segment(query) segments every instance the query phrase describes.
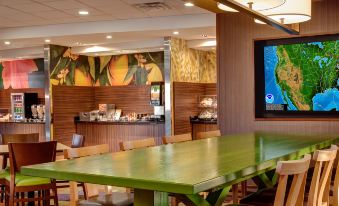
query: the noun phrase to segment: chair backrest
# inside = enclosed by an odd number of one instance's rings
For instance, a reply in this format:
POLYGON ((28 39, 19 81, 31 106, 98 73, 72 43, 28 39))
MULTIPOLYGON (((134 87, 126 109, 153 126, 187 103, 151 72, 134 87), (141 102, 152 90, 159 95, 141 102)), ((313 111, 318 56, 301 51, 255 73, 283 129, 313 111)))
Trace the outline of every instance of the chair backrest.
POLYGON ((202 132, 198 132, 196 135, 196 139, 203 139, 213 137, 217 137, 221 136, 221 131, 219 130, 213 130, 215 131, 202 132))
POLYGON ((308 171, 311 159, 311 155, 306 154, 303 159, 298 160, 286 161, 282 161, 278 162, 276 172, 279 176, 279 180, 275 198, 274 206, 284 206, 282 205, 291 206, 303 206, 305 187, 306 183, 307 171, 308 171), (291 187, 289 189, 289 195, 285 199, 287 189, 288 177, 293 175, 293 179, 291 187), (286 204, 285 202, 286 199, 286 204))
POLYGON ((6 145, 11 142, 12 143, 35 143, 39 142, 39 133, 32 133, 30 134, 1 134, 1 144, 6 145))
POLYGON ((336 165, 336 169, 332 171, 335 171, 335 175, 333 187, 333 195, 332 200, 333 198, 332 206, 339 206, 339 168, 338 155, 337 153, 336 163, 335 161, 336 165))
POLYGON ((71 159, 83 157, 87 156, 96 155, 107 153, 109 153, 109 148, 108 144, 103 144, 99 145, 84 147, 67 149, 64 150, 64 158, 67 159, 71 159))
POLYGON ((188 134, 184 134, 169 136, 164 136, 162 139, 163 144, 167 144, 183 142, 190 141, 192 140, 192 136, 191 133, 186 133, 188 134))
POLYGON ((338 148, 336 145, 332 145, 330 149, 323 150, 319 150, 314 153, 313 159, 315 162, 314 170, 310 188, 308 200, 308 206, 314 206, 329 205, 330 186, 331 176, 331 172, 333 167, 334 161, 336 157, 338 148))
POLYGON ((9 149, 10 167, 10 171, 11 175, 14 174, 19 171, 22 166, 24 166, 44 163, 51 162, 55 161, 56 151, 57 142, 55 141, 48 141, 50 142, 28 143, 9 143, 8 145, 9 149))
MULTIPOLYGON (((100 145, 90 146, 77 148, 65 149, 64 152, 64 158, 67 159, 72 159, 89 156, 94 155, 98 155, 102 154, 109 153, 109 145, 107 144, 102 144, 100 145)), ((72 181, 70 183, 70 205, 75 205, 79 198, 78 197, 77 183, 72 181)), ((84 183, 86 188, 86 196, 89 197, 99 194, 98 187, 97 185, 87 184, 89 183, 84 183)), ((106 190, 108 190, 107 186, 100 186, 102 187, 106 190)))
POLYGON ((123 151, 131 150, 141 148, 147 147, 151 147, 156 145, 154 138, 145 138, 147 139, 136 140, 120 142, 119 147, 120 145, 120 150, 123 151))
POLYGON ((84 147, 85 139, 86 138, 82 135, 78 134, 73 134, 71 148, 75 148, 84 147))

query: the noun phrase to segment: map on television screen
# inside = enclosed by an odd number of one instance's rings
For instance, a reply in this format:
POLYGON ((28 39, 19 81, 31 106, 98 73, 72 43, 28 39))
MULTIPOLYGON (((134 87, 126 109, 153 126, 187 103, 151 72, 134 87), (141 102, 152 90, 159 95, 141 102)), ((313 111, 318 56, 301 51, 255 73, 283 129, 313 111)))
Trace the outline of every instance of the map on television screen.
POLYGON ((265 84, 265 99, 267 111, 339 111, 339 40, 335 41, 330 41, 280 45, 276 46, 264 46, 264 52, 265 84))

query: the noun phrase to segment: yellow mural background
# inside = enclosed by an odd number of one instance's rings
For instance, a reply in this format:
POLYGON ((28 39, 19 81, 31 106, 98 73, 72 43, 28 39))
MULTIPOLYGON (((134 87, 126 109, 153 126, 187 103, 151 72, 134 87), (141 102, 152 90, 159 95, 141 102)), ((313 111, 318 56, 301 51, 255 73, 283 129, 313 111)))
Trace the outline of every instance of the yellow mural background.
POLYGON ((216 83, 217 79, 216 58, 216 51, 202 51, 194 49, 188 48, 186 40, 173 38, 171 40, 171 77, 172 81, 181 82, 209 83, 216 83))

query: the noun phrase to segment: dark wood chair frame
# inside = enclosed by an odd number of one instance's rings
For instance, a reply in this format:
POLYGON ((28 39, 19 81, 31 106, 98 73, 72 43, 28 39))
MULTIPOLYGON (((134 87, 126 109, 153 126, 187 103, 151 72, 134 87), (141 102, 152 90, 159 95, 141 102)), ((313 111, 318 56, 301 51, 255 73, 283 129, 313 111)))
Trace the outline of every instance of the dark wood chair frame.
POLYGON ((24 206, 24 202, 32 202, 39 201, 43 201, 44 205, 49 205, 50 200, 53 199, 54 201, 54 205, 58 206, 58 201, 56 184, 55 180, 51 180, 51 183, 47 184, 27 186, 16 186, 15 181, 16 177, 16 173, 19 172, 21 167, 24 166, 43 163, 55 161, 57 141, 49 141, 51 142, 29 143, 9 143, 9 155, 11 167, 10 168, 10 181, 6 180, 6 187, 5 194, 6 192, 5 205, 13 206, 15 202, 16 203, 22 203, 24 206), (29 197, 25 197, 25 192, 33 192, 38 191, 38 196, 29 197), (51 189, 53 191, 53 195, 49 194, 51 189))

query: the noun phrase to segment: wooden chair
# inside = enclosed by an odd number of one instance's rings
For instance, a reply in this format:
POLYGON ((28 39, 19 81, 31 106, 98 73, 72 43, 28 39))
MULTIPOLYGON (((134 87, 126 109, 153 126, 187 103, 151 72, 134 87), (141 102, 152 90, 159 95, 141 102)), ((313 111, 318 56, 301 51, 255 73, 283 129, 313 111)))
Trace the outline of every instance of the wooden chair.
MULTIPOLYGON (((79 148, 84 146, 85 141, 85 137, 82 135, 77 134, 73 134, 72 139, 71 149, 72 148, 79 148)), ((60 180, 56 180, 57 185, 57 189, 66 188, 70 188, 69 181, 60 180)), ((84 183, 79 183, 77 186, 82 188, 84 194, 84 198, 87 199, 87 195, 86 188, 84 183)), ((55 157, 57 161, 64 159, 64 155, 59 155, 55 157)))
POLYGON ((16 203, 22 202, 43 201, 47 204, 49 203, 50 199, 54 199, 54 205, 58 206, 58 201, 55 180, 44 178, 28 176, 20 174, 20 170, 22 166, 51 162, 55 161, 57 141, 50 141, 50 142, 30 143, 9 143, 9 157, 11 166, 10 167, 10 172, 8 176, 6 176, 6 202, 11 206, 12 206, 16 203), (25 197, 24 192, 33 192, 35 191, 43 191, 43 195, 36 197, 25 197), (53 195, 50 195, 50 190, 53 190, 53 195))
POLYGON ((337 156, 337 166, 335 170, 333 170, 335 173, 334 181, 333 186, 333 194, 330 200, 332 206, 339 206, 339 169, 338 158, 338 154, 337 156))
POLYGON ((311 183, 308 199, 308 206, 321 206, 330 204, 330 188, 331 176, 331 172, 333 168, 334 161, 336 157, 338 148, 336 145, 332 145, 330 149, 324 150, 319 150, 314 153, 313 160, 315 163, 314 170, 311 183))
POLYGON ((71 148, 75 148, 84 147, 85 139, 86 138, 82 135, 78 134, 73 134, 71 148))
MULTIPOLYGON (((0 137, 0 141, 2 145, 6 145, 11 142, 12 143, 35 143, 39 142, 39 133, 32 133, 30 134, 1 134, 0 137)), ((3 155, 2 169, 4 169, 7 167, 7 163, 8 155, 3 155)))
POLYGON ((196 139, 203 139, 213 137, 217 137, 221 136, 221 131, 219 130, 213 130, 215 131, 202 132, 198 132, 196 135, 196 139))
POLYGON ((276 172, 279 176, 278 186, 277 187, 275 196, 271 197, 271 189, 265 189, 259 192, 258 196, 251 200, 251 196, 247 201, 246 198, 240 202, 242 203, 237 205, 254 205, 259 206, 263 205, 286 206, 302 206, 304 202, 305 187, 306 185, 307 171, 308 171, 311 159, 311 155, 306 154, 303 159, 298 160, 284 161, 280 161, 277 165, 276 172), (289 187, 288 182, 289 176, 293 176, 292 184, 289 187), (269 194, 269 196, 265 195, 266 190, 269 194), (286 198, 286 196, 288 190, 288 194, 286 198))
POLYGON ((191 133, 187 133, 187 134, 176 135, 170 136, 164 136, 162 139, 163 144, 168 144, 177 143, 181 142, 192 141, 192 137, 191 133))
MULTIPOLYGON (((71 206, 76 205, 82 206, 89 206, 94 205, 96 206, 101 205, 110 206, 108 205, 117 206, 122 206, 133 205, 133 195, 126 193, 119 193, 115 192, 112 194, 107 194, 103 196, 98 195, 98 190, 91 184, 85 183, 88 198, 86 200, 82 200, 78 202, 78 198, 77 183, 73 182, 70 182, 71 194, 71 199, 70 204, 71 206)), ((94 155, 98 155, 102 154, 109 153, 109 147, 107 144, 100 145, 78 148, 64 150, 65 159, 71 159, 89 156, 94 155)), ((108 191, 107 187, 105 190, 108 191)))
POLYGON ((120 145, 120 150, 123 151, 131 150, 140 148, 151 147, 156 145, 154 138, 145 138, 147 139, 136 140, 120 142, 119 147, 120 145))

